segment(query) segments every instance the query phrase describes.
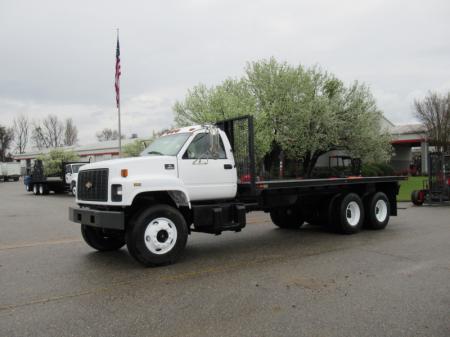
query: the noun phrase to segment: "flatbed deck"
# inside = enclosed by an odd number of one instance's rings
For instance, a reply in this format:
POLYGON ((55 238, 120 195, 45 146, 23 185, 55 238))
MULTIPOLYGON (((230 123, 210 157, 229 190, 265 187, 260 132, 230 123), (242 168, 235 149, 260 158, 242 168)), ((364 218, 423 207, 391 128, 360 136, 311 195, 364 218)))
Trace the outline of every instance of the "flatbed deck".
POLYGON ((310 187, 337 186, 352 184, 366 184, 375 183, 396 182, 401 180, 405 180, 408 178, 405 176, 390 176, 372 177, 368 177, 354 176, 356 177, 334 178, 304 179, 282 179, 278 180, 256 181, 256 188, 260 190, 265 189, 295 188, 310 187))

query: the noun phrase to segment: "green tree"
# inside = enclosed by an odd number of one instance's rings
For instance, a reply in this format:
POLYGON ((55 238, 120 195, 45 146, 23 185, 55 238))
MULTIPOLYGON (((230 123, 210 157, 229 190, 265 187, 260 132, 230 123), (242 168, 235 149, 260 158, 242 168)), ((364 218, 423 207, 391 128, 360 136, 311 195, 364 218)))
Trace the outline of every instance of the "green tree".
POLYGON ((10 148, 11 144, 14 139, 14 132, 12 128, 8 128, 0 125, 0 161, 5 161, 7 157, 7 152, 10 148))
POLYGON ((376 103, 368 87, 356 82, 347 87, 333 75, 317 67, 308 68, 281 63, 273 58, 247 64, 244 76, 238 80, 226 80, 216 87, 208 88, 200 84, 189 91, 183 102, 177 102, 174 107, 176 122, 180 125, 209 122, 245 114, 253 115, 255 119, 256 151, 260 159, 276 146, 280 146, 290 159, 302 161, 305 176, 309 177, 319 157, 329 151, 337 149, 345 149, 351 154, 367 161, 383 161, 389 158, 391 149, 388 133, 382 130, 381 125, 382 114, 377 108, 376 103))
POLYGON ((37 157, 37 159, 42 160, 44 168, 44 174, 48 176, 54 176, 58 175, 62 173, 62 163, 65 162, 79 161, 80 159, 78 155, 74 151, 68 150, 58 149, 54 149, 45 154, 37 157))
POLYGON ((141 152, 145 149, 145 143, 141 140, 136 140, 132 142, 123 146, 122 149, 122 155, 125 157, 135 157, 139 156, 141 152))

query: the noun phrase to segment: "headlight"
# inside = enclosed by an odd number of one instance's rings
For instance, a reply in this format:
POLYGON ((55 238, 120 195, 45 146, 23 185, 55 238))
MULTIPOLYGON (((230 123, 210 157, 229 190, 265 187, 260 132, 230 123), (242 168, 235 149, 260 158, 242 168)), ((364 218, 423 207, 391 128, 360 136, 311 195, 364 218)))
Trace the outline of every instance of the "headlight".
POLYGON ((113 184, 115 185, 112 185, 111 194, 111 200, 117 202, 122 201, 122 185, 117 184, 113 184))

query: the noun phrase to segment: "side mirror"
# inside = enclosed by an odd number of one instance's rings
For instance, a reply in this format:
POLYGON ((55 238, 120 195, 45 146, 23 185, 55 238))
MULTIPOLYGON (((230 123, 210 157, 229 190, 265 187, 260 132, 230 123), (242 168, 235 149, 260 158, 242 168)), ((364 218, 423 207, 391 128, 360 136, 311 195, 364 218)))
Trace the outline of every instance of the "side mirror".
POLYGON ((220 136, 219 132, 217 128, 211 128, 209 133, 210 141, 210 148, 209 150, 213 158, 217 158, 219 156, 220 146, 220 136))

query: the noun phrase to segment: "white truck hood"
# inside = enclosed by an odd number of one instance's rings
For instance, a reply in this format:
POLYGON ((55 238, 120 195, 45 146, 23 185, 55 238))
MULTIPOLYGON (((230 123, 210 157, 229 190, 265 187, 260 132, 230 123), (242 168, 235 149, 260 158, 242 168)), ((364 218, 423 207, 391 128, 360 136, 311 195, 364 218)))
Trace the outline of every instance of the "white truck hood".
POLYGON ((109 169, 109 176, 112 178, 120 177, 122 169, 128 169, 128 177, 131 178, 143 175, 149 176, 153 174, 158 175, 177 175, 177 160, 175 156, 142 156, 144 157, 139 157, 116 159, 98 162, 84 165, 79 172, 92 169, 107 168, 109 169))

